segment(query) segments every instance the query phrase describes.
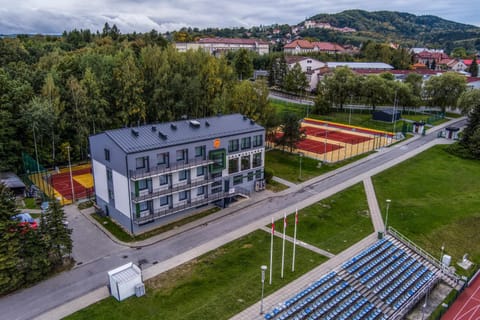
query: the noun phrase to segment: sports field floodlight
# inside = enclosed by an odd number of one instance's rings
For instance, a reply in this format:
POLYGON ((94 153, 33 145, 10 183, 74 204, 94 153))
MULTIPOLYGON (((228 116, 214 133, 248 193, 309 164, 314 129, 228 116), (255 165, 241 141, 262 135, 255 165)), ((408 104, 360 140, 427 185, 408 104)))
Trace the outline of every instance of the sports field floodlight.
POLYGON ((262 265, 261 268, 261 301, 260 310, 260 314, 263 314, 263 302, 264 291, 265 273, 266 269, 267 271, 267 267, 266 265, 262 265))
POLYGON ((299 157, 299 180, 303 179, 302 178, 302 157, 304 156, 303 152, 300 152, 298 153, 299 157))
POLYGON ((75 197, 73 181, 72 171, 70 155, 70 145, 69 145, 66 147, 68 155, 69 170, 70 176, 70 180, 72 196, 72 203, 76 202, 75 201, 75 197))
POLYGON ((385 227, 385 234, 387 234, 388 224, 388 218, 389 208, 391 201, 390 199, 386 199, 386 210, 385 227))

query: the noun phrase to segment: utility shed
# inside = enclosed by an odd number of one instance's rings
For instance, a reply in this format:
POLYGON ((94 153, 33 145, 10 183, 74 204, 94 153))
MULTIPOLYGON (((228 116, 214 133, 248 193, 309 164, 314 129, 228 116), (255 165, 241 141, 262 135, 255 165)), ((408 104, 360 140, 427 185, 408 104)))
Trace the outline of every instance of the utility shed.
POLYGON ((142 282, 141 271, 138 266, 137 266, 131 262, 108 272, 111 295, 115 297, 117 300, 121 301, 133 295, 139 296, 144 294, 144 287, 142 282))
POLYGON ((400 120, 401 116, 401 112, 398 110, 389 109, 386 109, 382 110, 378 110, 373 113, 372 119, 375 120, 387 122, 392 122, 400 120))
POLYGON ((2 183, 10 189, 15 195, 16 196, 24 196, 25 194, 26 187, 22 180, 14 173, 12 172, 0 172, 0 183, 2 183))

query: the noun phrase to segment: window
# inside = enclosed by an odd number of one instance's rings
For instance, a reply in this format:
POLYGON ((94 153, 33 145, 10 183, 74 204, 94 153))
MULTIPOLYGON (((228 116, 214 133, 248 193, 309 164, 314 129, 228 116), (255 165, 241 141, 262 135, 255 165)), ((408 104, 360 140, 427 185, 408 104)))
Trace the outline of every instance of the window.
POLYGON ((111 183, 112 179, 112 171, 111 169, 107 169, 106 173, 107 177, 107 181, 110 181, 111 183))
POLYGON ((160 206, 165 206, 169 204, 169 196, 163 196, 165 197, 160 197, 160 206))
POLYGON ((168 166, 169 164, 169 154, 167 153, 159 153, 161 154, 157 154, 157 165, 164 165, 168 166))
POLYGON ((253 147, 258 147, 263 145, 263 136, 261 135, 256 135, 255 137, 254 135, 253 143, 253 147))
POLYGON ((248 181, 252 181, 254 177, 254 172, 252 171, 253 172, 249 172, 247 176, 248 177, 248 181))
POLYGON ((228 143, 228 152, 234 152, 239 150, 239 140, 237 139, 233 139, 235 140, 230 140, 228 143))
POLYGON ((104 149, 104 153, 105 159, 106 161, 110 161, 110 150, 108 149, 104 149))
POLYGON ((146 201, 144 202, 140 202, 139 205, 139 211, 147 211, 149 209, 148 206, 148 202, 146 201))
POLYGON ((238 176, 234 176, 233 181, 233 185, 237 185, 242 183, 243 179, 243 176, 241 175, 236 175, 238 176))
POLYGON ((160 179, 160 184, 161 186, 166 185, 169 183, 169 176, 167 175, 162 175, 158 178, 160 179))
POLYGON ((188 199, 188 197, 189 191, 181 191, 180 193, 179 191, 178 198, 179 196, 179 201, 182 201, 188 199))
POLYGON ((238 172, 239 171, 238 158, 234 158, 236 159, 230 159, 229 162, 229 174, 238 172))
POLYGON ((110 189, 108 189, 109 202, 113 202, 114 200, 114 192, 110 189))
POLYGON ((309 72, 311 72, 312 69, 311 66, 307 66, 307 67, 306 71, 309 72))
POLYGON ((140 190, 144 190, 148 188, 148 184, 146 179, 142 180, 139 180, 138 183, 138 189, 140 190))
POLYGON ((207 167, 201 166, 199 167, 197 167, 197 177, 199 176, 203 176, 205 173, 205 168, 207 167))
POLYGON ((241 139, 241 148, 242 150, 247 149, 251 147, 251 139, 250 137, 246 137, 241 139))
POLYGON ((261 179, 262 175, 262 171, 261 170, 257 170, 255 173, 255 178, 257 179, 261 179))
POLYGON ((257 153, 253 155, 253 166, 254 168, 259 167, 262 165, 262 153, 257 153))
POLYGON ((179 181, 182 181, 187 179, 188 177, 188 171, 190 170, 183 170, 179 172, 179 181))
POLYGON ((250 156, 248 155, 246 156, 242 156, 241 159, 241 169, 242 171, 250 169, 250 156))
POLYGON ((213 150, 209 152, 209 159, 213 160, 213 164, 210 165, 209 172, 213 174, 218 173, 225 169, 226 167, 226 154, 225 149, 222 149, 218 150, 213 150))
POLYGON ((205 191, 205 186, 200 186, 202 187, 197 188, 197 196, 204 195, 205 191))
POLYGON ((187 157, 187 149, 183 149, 181 150, 177 150, 176 153, 176 161, 186 161, 187 157))
POLYGON ((195 147, 195 158, 205 160, 206 156, 206 146, 199 146, 195 147))
POLYGON ((136 169, 144 169, 146 166, 146 158, 144 157, 138 157, 140 158, 136 158, 136 169))

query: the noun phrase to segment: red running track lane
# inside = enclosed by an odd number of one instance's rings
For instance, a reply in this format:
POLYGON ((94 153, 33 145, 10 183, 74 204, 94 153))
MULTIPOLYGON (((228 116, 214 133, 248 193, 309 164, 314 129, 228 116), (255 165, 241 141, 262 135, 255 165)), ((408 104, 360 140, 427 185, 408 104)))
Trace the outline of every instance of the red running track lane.
MULTIPOLYGON (((353 128, 349 126, 340 124, 335 124, 329 123, 319 120, 303 120, 304 123, 308 123, 312 124, 317 125, 329 126, 346 130, 364 133, 376 135, 383 135, 376 131, 371 130, 367 129, 357 128, 353 128)), ((391 137, 394 135, 390 133, 387 133, 388 136, 391 137)))
MULTIPOLYGON (((72 190, 70 182, 70 174, 71 173, 67 172, 56 174, 52 176, 51 182, 54 189, 58 191, 63 197, 67 199, 72 200, 72 190)), ((93 193, 93 188, 86 188, 82 185, 77 182, 73 178, 73 185, 76 198, 83 198, 87 196, 87 193, 93 193)), ((91 173, 91 169, 89 168, 73 171, 72 172, 72 176, 82 175, 84 174, 91 173)))
POLYGON ((443 320, 476 320, 480 319, 480 276, 477 276, 473 283, 467 288, 461 294, 453 304, 448 310, 441 318, 443 320))
POLYGON ((351 144, 357 144, 371 140, 372 138, 336 131, 327 130, 319 128, 307 126, 304 127, 306 134, 311 136, 324 138, 332 140, 346 143, 351 144))

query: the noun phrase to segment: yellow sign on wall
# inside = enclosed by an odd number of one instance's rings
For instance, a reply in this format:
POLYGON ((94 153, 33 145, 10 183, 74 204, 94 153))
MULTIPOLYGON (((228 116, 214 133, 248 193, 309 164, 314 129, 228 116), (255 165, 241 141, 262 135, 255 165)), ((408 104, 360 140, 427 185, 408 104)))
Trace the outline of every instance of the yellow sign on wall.
POLYGON ((220 139, 215 139, 213 143, 213 145, 214 149, 215 149, 219 148, 221 143, 220 144, 220 139))

